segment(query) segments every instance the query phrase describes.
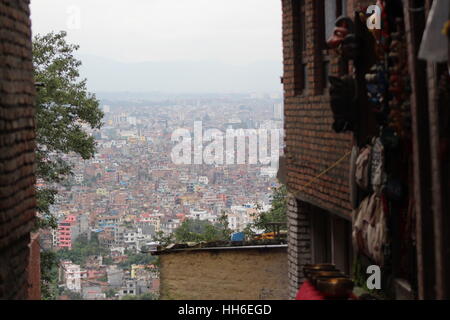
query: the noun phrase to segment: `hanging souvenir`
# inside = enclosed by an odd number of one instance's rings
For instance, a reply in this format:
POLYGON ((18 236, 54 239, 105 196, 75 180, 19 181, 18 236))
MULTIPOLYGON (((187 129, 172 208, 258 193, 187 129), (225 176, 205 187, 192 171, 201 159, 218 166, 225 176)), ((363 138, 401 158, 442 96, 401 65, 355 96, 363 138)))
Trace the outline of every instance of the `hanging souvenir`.
POLYGON ((404 29, 402 19, 398 18, 396 20, 396 27, 397 31, 391 34, 392 40, 389 50, 388 58, 389 70, 389 116, 387 120, 389 126, 399 137, 409 137, 411 129, 411 123, 410 100, 411 89, 410 80, 408 72, 408 63, 406 43, 404 34, 399 31, 404 29))
POLYGON ((387 240, 387 225, 385 207, 383 203, 382 195, 378 195, 374 193, 363 200, 360 205, 359 208, 354 211, 354 216, 352 230, 352 239, 354 248, 356 248, 357 252, 361 253, 373 260, 376 263, 382 266, 384 265, 385 247, 387 240))
POLYGON ((384 171, 384 147, 382 143, 380 138, 374 138, 373 143, 371 162, 371 177, 370 181, 373 189, 376 194, 380 194, 386 179, 386 175, 384 171))
POLYGON ((331 85, 330 88, 330 105, 332 110, 334 121, 332 127, 335 132, 339 133, 354 130, 355 115, 356 109, 356 89, 355 80, 349 76, 345 76, 341 78, 330 76, 329 79, 331 85))
POLYGON ((369 144, 360 151, 356 161, 355 180, 358 186, 363 190, 368 190, 370 186, 370 175, 371 171, 370 170, 372 151, 372 148, 369 144))
POLYGON ((358 205, 358 190, 356 182, 356 163, 359 153, 359 149, 357 146, 353 146, 351 155, 350 160, 350 172, 349 176, 350 194, 350 202, 352 206, 353 209, 356 209, 358 205))

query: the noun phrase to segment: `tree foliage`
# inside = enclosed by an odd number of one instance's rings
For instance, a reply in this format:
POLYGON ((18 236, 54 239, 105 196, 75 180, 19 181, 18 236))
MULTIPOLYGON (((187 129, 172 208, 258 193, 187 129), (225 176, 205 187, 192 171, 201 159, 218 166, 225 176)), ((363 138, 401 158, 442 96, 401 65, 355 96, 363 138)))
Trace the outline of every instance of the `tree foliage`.
POLYGON ((189 219, 186 220, 175 230, 174 235, 176 242, 198 242, 205 241, 207 242, 225 240, 230 240, 231 231, 228 227, 228 221, 226 216, 222 215, 219 219, 218 223, 214 224, 208 221, 197 220, 189 219))
POLYGON ((130 253, 132 254, 128 254, 127 260, 119 264, 119 267, 123 269, 130 269, 132 264, 140 265, 144 265, 153 264, 158 260, 157 257, 150 255, 152 254, 144 253, 130 253))
MULTIPOLYGON (((36 192, 37 204, 37 210, 41 216, 37 220, 36 228, 57 228, 57 220, 51 213, 51 205, 55 204, 56 190, 56 184, 61 183, 72 174, 72 164, 65 159, 66 155, 77 155, 84 159, 93 158, 95 151, 95 139, 86 132, 86 128, 99 129, 102 125, 103 114, 99 107, 99 102, 94 95, 88 92, 85 79, 80 79, 79 68, 82 62, 75 58, 74 54, 80 47, 66 42, 66 32, 52 33, 44 35, 36 35, 33 40, 33 64, 35 81, 39 84, 36 100, 36 160, 37 164, 36 173, 37 178, 44 182, 45 186, 37 188, 36 192)), ((51 252, 41 252, 41 258, 44 263, 42 270, 42 299, 54 299, 54 278, 50 279, 57 267, 56 259, 51 257, 51 252)))
POLYGON ((68 300, 83 300, 81 293, 76 292, 69 290, 65 290, 60 294, 66 296, 70 299, 68 300))
POLYGON ((51 251, 42 251, 40 257, 41 279, 41 298, 44 300, 56 300, 58 293, 58 258, 55 252, 51 251))
POLYGON ((254 222, 247 229, 247 230, 255 228, 260 230, 264 230, 264 232, 271 232, 273 231, 271 223, 287 223, 287 188, 283 185, 274 189, 271 201, 271 209, 267 211, 256 214, 254 222))
POLYGON ((155 236, 154 240, 160 242, 161 246, 166 246, 171 243, 178 242, 178 243, 193 242, 200 242, 225 241, 230 240, 232 231, 229 227, 227 214, 223 213, 218 219, 216 224, 208 221, 201 220, 187 219, 170 235, 165 235, 161 232, 155 236))
POLYGON ((98 129, 102 126, 103 114, 99 107, 99 102, 94 95, 87 91, 86 79, 80 79, 79 68, 82 62, 75 58, 74 54, 80 47, 66 42, 66 31, 57 33, 51 33, 44 35, 35 35, 33 42, 33 62, 35 81, 41 85, 36 98, 37 144, 36 156, 37 164, 37 178, 42 179, 47 187, 37 189, 38 210, 43 218, 39 220, 38 227, 56 227, 56 219, 51 215, 50 207, 55 201, 56 192, 54 185, 63 181, 72 173, 72 165, 64 157, 69 154, 77 155, 84 159, 93 158, 95 151, 95 139, 86 132, 85 128, 98 129))
POLYGON ((126 295, 121 298, 121 300, 157 300, 159 299, 157 294, 149 292, 139 295, 126 295))
POLYGON ((90 240, 88 240, 86 235, 81 235, 74 243, 70 250, 66 249, 62 249, 57 252, 57 256, 59 261, 64 260, 69 260, 76 264, 84 266, 89 256, 105 256, 109 254, 108 249, 101 245, 96 234, 93 234, 90 240))

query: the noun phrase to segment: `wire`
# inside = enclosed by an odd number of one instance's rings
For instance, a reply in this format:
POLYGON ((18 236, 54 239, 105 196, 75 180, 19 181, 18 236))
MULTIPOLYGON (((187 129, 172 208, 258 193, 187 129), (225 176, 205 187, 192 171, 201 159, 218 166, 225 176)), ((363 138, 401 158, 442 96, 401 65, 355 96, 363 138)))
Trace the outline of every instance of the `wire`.
POLYGON ((321 177, 340 164, 343 161, 350 155, 351 155, 352 151, 350 151, 347 153, 341 158, 331 166, 316 176, 312 178, 309 182, 300 188, 302 190, 306 189, 308 187, 314 182, 321 177))

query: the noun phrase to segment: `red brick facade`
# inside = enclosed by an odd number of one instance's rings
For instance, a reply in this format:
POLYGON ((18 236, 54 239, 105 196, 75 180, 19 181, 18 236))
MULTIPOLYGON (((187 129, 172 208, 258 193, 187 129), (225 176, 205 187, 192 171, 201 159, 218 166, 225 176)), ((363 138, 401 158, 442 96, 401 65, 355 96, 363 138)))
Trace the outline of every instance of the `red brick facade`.
MULTIPOLYGON (((339 60, 321 44, 324 36, 324 31, 318 14, 320 1, 306 0, 282 0, 283 18, 283 40, 284 74, 283 78, 285 101, 286 182, 291 195, 288 206, 289 243, 288 252, 290 297, 294 298, 300 284, 304 281, 303 268, 305 264, 321 260, 314 253, 312 217, 318 211, 325 210, 347 219, 351 219, 351 205, 349 199, 349 156, 353 143, 352 133, 338 134, 332 130, 333 119, 330 107, 330 99, 327 75, 339 75, 348 72, 348 66, 342 66, 339 60), (328 74, 323 71, 328 67, 328 74)), ((346 7, 341 8, 342 13, 353 11, 352 4, 349 0, 346 7)), ((346 2, 340 2, 344 7, 346 2)))
POLYGON ((30 255, 29 262, 27 271, 28 273, 28 293, 27 300, 41 300, 41 284, 40 253, 41 249, 39 241, 41 240, 38 233, 32 234, 30 245, 29 243, 30 255))
POLYGON ((329 96, 328 89, 322 84, 328 79, 323 79, 321 69, 324 63, 328 61, 330 65, 330 75, 339 73, 338 61, 325 50, 319 50, 315 44, 318 40, 319 33, 318 20, 315 13, 317 1, 304 1, 305 10, 304 18, 306 48, 302 49, 301 30, 300 1, 283 0, 283 35, 284 75, 283 79, 285 96, 286 163, 287 171, 287 183, 290 190, 300 199, 336 213, 349 216, 351 211, 349 200, 348 172, 349 168, 348 158, 305 188, 303 187, 336 162, 352 149, 352 134, 337 134, 332 131, 332 116, 329 104, 329 96))
POLYGON ((34 102, 35 90, 32 65, 31 28, 29 5, 29 0, 0 0, 0 158, 0 299, 27 299, 28 283, 27 269, 29 257, 30 232, 33 226, 36 205, 34 184, 35 180, 35 113, 34 102))
MULTIPOLYGON (((303 280, 303 266, 308 263, 331 262, 350 275, 354 256, 351 242, 352 212, 349 176, 350 152, 353 145, 363 146, 367 139, 378 135, 373 123, 372 109, 363 110, 367 118, 357 118, 361 125, 354 133, 336 133, 332 130, 333 116, 330 105, 330 93, 326 81, 329 76, 353 75, 365 89, 366 65, 342 61, 322 44, 324 37, 324 19, 322 15, 325 6, 346 7, 346 14, 341 7, 341 13, 353 19, 355 11, 376 4, 377 0, 282 0, 283 16, 283 38, 286 147, 285 151, 286 181, 290 195, 288 206, 289 244, 288 250, 290 293, 292 299, 303 280), (340 158, 345 160, 335 165, 340 158)), ((390 1, 391 17, 400 10, 405 29, 396 29, 405 36, 408 53, 407 72, 412 85, 411 102, 411 116, 412 146, 411 159, 406 168, 411 168, 407 185, 407 197, 415 213, 411 219, 414 241, 409 241, 407 248, 416 255, 417 262, 399 263, 398 258, 401 239, 397 235, 402 229, 392 221, 390 226, 395 229, 389 244, 393 250, 390 273, 395 279, 389 286, 395 287, 402 276, 409 275, 409 287, 405 292, 395 291, 395 296, 424 299, 448 299, 450 290, 450 252, 445 244, 450 238, 448 212, 448 190, 449 162, 450 128, 446 106, 449 98, 447 66, 418 60, 417 55, 432 1, 426 0, 390 1), (409 271, 400 270, 405 267, 409 271)), ((358 98, 359 108, 369 106, 364 88, 358 98)), ((392 217, 401 217, 403 208, 399 206, 391 210, 392 217)), ((361 45, 362 49, 373 50, 367 42, 361 45)), ((361 202, 361 194, 354 194, 361 202)))

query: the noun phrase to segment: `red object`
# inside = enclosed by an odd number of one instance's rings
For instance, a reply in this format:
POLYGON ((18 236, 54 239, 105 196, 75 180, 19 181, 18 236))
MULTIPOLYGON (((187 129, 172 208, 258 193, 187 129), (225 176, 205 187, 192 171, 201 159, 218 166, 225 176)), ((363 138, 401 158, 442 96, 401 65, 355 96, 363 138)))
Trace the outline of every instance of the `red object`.
POLYGON ((305 281, 301 286, 297 294, 296 299, 297 300, 325 300, 325 296, 312 285, 309 281, 305 281))
MULTIPOLYGON (((305 281, 301 286, 296 296, 296 300, 326 300, 326 297, 318 290, 308 281, 305 281)), ((358 300, 358 299, 353 293, 348 300, 358 300)))

